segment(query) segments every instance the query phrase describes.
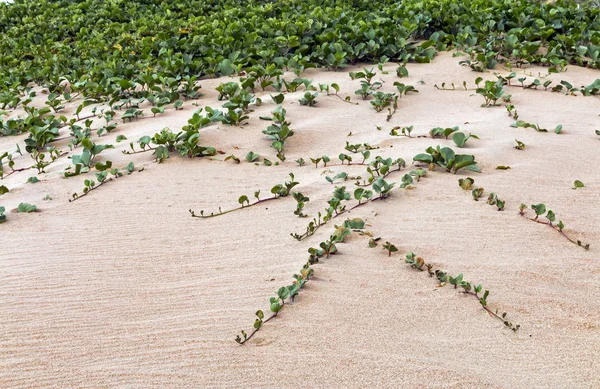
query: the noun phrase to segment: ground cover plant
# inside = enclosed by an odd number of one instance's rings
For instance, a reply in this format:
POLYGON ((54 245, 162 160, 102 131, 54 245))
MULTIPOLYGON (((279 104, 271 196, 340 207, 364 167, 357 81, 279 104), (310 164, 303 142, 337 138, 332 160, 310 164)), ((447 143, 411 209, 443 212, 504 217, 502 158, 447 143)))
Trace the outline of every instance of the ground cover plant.
MULTIPOLYGON (((234 208, 224 211, 223 211, 220 206, 218 212, 211 212, 210 214, 206 214, 202 209, 198 215, 190 209, 189 211, 192 217, 201 218, 206 218, 215 217, 253 206, 269 201, 279 199, 283 197, 287 197, 295 186, 300 185, 295 180, 294 174, 290 173, 290 180, 272 187, 270 192, 273 196, 260 199, 260 190, 254 192, 254 197, 255 201, 251 203, 249 197, 245 195, 240 196, 238 200, 240 207, 234 208)), ((301 202, 307 202, 309 198, 307 198, 301 202)), ((299 203, 298 199, 296 199, 299 203)))
POLYGON ((590 250, 590 244, 571 238, 564 230, 566 225, 560 220, 556 224, 557 216, 552 210, 547 209, 545 204, 541 203, 537 204, 533 204, 530 208, 534 211, 536 217, 529 217, 526 213, 528 206, 522 203, 519 208, 519 215, 528 220, 534 221, 534 222, 546 225, 558 232, 569 241, 574 244, 587 250, 590 250), (544 216, 547 221, 540 220, 540 216, 544 216))

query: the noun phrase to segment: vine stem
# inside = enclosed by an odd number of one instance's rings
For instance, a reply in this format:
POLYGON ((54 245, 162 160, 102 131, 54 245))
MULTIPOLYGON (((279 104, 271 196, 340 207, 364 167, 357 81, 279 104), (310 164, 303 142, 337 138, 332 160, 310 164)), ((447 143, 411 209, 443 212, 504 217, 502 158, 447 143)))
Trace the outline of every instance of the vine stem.
MULTIPOLYGON (((247 338, 240 342, 241 345, 245 343, 256 333, 260 330, 260 328, 256 329, 256 327, 248 336, 247 338)), ((261 327, 266 323, 277 316, 277 313, 274 313, 268 318, 262 322, 261 327)))
POLYGON ((324 221, 317 225, 315 227, 310 234, 308 231, 302 234, 299 239, 295 237, 299 235, 292 235, 296 240, 301 241, 313 235, 319 228, 323 226, 336 217, 351 211, 361 206, 369 203, 375 201, 385 199, 390 196, 383 197, 380 195, 379 197, 372 199, 368 201, 362 202, 359 201, 359 203, 349 208, 347 208, 340 212, 332 216, 328 221, 324 221))
MULTIPOLYGON (((18 169, 14 169, 9 173, 0 178, 1 179, 2 179, 6 178, 15 173, 18 172, 29 170, 35 168, 35 166, 29 166, 31 167, 27 167, 18 169)), ((47 166, 54 162, 59 158, 68 154, 68 152, 63 152, 50 162, 49 162, 47 166)))
POLYGON ((204 219, 214 217, 220 216, 225 214, 250 207, 269 201, 278 199, 282 197, 283 196, 274 196, 276 197, 272 197, 264 199, 259 200, 254 203, 246 205, 247 206, 241 205, 243 206, 235 208, 225 211, 221 211, 217 214, 213 213, 207 216, 202 215, 197 215, 190 209, 189 211, 192 217, 200 218, 204 219))
POLYGON ((359 105, 359 103, 358 102, 354 102, 347 100, 346 100, 340 96, 336 93, 330 94, 329 93, 325 96, 333 96, 337 97, 343 102, 348 103, 354 105, 359 105))
POLYGON ((113 180, 113 178, 108 178, 97 185, 90 189, 86 192, 80 195, 78 195, 75 193, 76 195, 77 196, 72 199, 69 199, 69 202, 73 202, 83 197, 84 197, 94 190, 109 182, 113 180))
POLYGON ((144 149, 136 151, 131 151, 123 150, 122 153, 125 154, 129 155, 134 154, 142 153, 154 150, 157 148, 155 147, 151 147, 147 149, 144 149))
MULTIPOLYGON (((485 309, 490 315, 490 316, 495 317, 500 320, 504 323, 506 320, 496 313, 487 307, 480 304, 484 310, 485 309)), ((461 291, 460 293, 468 294, 473 296, 479 300, 480 296, 476 293, 471 291, 461 291)))
MULTIPOLYGON (((387 173, 382 176, 377 176, 377 178, 382 178, 384 179, 393 173, 401 171, 401 167, 397 169, 391 170, 387 173)), ((358 187, 367 187, 372 185, 373 184, 372 182, 370 183, 359 184, 358 182, 354 184, 358 187)))
POLYGON ((553 224, 550 221, 548 222, 541 221, 536 218, 531 218, 525 215, 523 211, 518 214, 524 218, 531 221, 544 225, 546 225, 550 227, 561 234, 563 236, 569 241, 574 244, 582 247, 586 250, 589 250, 589 244, 585 245, 580 241, 575 240, 568 236, 564 231, 553 224))

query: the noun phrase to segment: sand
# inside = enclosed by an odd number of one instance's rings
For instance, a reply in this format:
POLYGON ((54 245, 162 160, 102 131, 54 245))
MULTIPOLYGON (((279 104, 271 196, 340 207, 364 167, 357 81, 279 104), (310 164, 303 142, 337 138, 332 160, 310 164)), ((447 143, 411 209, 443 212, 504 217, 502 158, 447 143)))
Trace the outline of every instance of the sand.
MULTIPOLYGON (((187 101, 182 111, 167 110, 164 115, 145 119, 119 125, 116 131, 95 140, 116 145, 98 158, 121 167, 131 161, 144 170, 119 179, 70 204, 71 193, 82 191, 84 176, 62 179, 61 174, 70 162, 67 158, 50 166, 37 184, 24 184, 33 171, 20 172, 0 181, 12 191, 0 197, 0 204, 11 210, 21 202, 35 203, 41 211, 32 215, 8 212, 8 222, 1 225, 2 243, 0 254, 0 387, 7 388, 147 388, 228 387, 308 388, 600 388, 600 171, 598 97, 576 97, 543 91, 508 88, 521 119, 552 129, 558 124, 565 126, 561 135, 513 127, 504 107, 482 108, 483 99, 472 91, 438 91, 433 84, 472 82, 479 74, 459 65, 450 53, 442 53, 430 64, 408 64, 410 77, 399 80, 420 90, 401 99, 399 110, 389 123, 364 100, 355 106, 321 94, 316 108, 300 106, 297 101, 303 92, 288 94, 284 104, 296 134, 287 143, 287 161, 278 167, 222 161, 231 152, 241 158, 250 150, 276 161, 263 130, 268 122, 258 120, 276 107, 265 92, 256 93, 264 99, 243 128, 214 125, 201 129, 201 143, 226 152, 212 159, 185 159, 175 156, 158 165, 150 154, 123 155, 121 151, 142 135, 151 135, 166 126, 177 132, 197 108, 187 101), (307 260, 307 250, 329 236, 342 217, 301 243, 289 237, 290 232, 302 232, 309 220, 294 216, 295 202, 291 197, 211 219, 192 219, 187 211, 235 207, 239 195, 266 192, 293 172, 300 184, 296 189, 311 198, 304 211, 312 217, 324 207, 335 186, 325 182, 323 167, 296 166, 295 159, 343 153, 346 141, 381 146, 373 155, 401 157, 407 161, 430 145, 445 145, 476 156, 484 172, 449 174, 436 169, 410 190, 395 190, 390 198, 358 208, 348 216, 365 218, 373 234, 396 244, 401 251, 389 257, 381 247, 369 248, 365 237, 354 234, 338 247, 340 253, 314 266, 315 275, 297 299, 242 347, 233 341, 240 329, 251 330, 256 309, 268 310, 268 300, 307 260), (412 250, 437 267, 482 284, 490 290, 489 305, 522 326, 516 334, 488 315, 472 296, 466 296, 405 265, 403 257, 412 250), (545 202, 565 222, 569 234, 592 245, 588 252, 572 244, 551 229, 518 216, 519 203, 545 202), (433 127, 460 126, 462 131, 478 134, 461 150, 445 139, 391 137, 388 130, 395 125, 415 125, 413 135, 424 135, 433 127), (506 200, 506 211, 500 212, 459 188, 456 179, 468 176, 506 200), (513 148, 515 138, 528 145, 522 152, 513 148), (585 182, 585 188, 571 190, 575 179, 585 182), (114 143, 117 135, 126 135, 129 141, 114 143), (510 171, 494 170, 497 165, 510 165, 510 171)), ((336 72, 310 69, 303 75, 321 83, 339 82, 344 97, 360 86, 347 75, 355 67, 336 72)), ((600 72, 571 66, 565 73, 551 75, 549 79, 588 86, 600 72)), ((195 102, 200 106, 220 107, 214 87, 231 78, 202 80, 204 96, 195 102)), ((395 65, 386 64, 383 91, 394 92, 395 65)), ((23 143, 24 136, 0 138, 0 152, 13 151, 15 142, 23 143)), ((364 166, 337 167, 330 171, 366 176, 364 166)), ((16 159, 18 168, 30 164, 28 154, 16 159)), ((73 102, 64 111, 71 114, 79 102, 73 102)), ((66 139, 56 145, 67 152, 66 139)), ((398 182, 402 174, 394 174, 388 180, 398 182)), ((535 76, 544 68, 529 68, 535 76)))

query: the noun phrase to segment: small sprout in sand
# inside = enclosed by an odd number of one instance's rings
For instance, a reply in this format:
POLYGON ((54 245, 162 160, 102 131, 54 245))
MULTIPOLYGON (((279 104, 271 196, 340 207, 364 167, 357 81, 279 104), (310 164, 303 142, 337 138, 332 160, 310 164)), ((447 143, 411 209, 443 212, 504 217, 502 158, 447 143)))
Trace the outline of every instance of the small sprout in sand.
POLYGON ((237 164, 241 163, 241 160, 237 157, 234 155, 232 154, 230 155, 223 160, 226 161, 230 160, 234 161, 237 164))
POLYGON ((4 215, 5 209, 5 207, 4 206, 0 206, 0 224, 6 222, 7 219, 5 213, 4 215))
POLYGON ((20 203, 17 208, 17 212, 20 213, 29 213, 36 212, 37 210, 37 206, 35 205, 30 204, 26 203, 20 203))
POLYGON ((424 271, 423 267, 425 264, 424 259, 420 257, 416 256, 416 254, 412 252, 409 252, 406 256, 406 260, 405 258, 406 263, 410 264, 411 266, 412 267, 420 271, 424 271))
POLYGON ((572 190, 573 189, 582 188, 585 186, 583 182, 579 180, 575 180, 573 186, 572 190))
POLYGON ((516 141, 517 145, 513 147, 518 150, 524 150, 526 146, 524 143, 516 139, 515 138, 515 143, 516 141))
POLYGON ((460 187, 464 190, 471 190, 473 186, 475 180, 470 177, 466 177, 468 178, 462 179, 462 178, 458 180, 458 183, 460 187))
POLYGON ((300 159, 296 160, 296 163, 299 164, 297 165, 301 167, 305 165, 305 160, 302 158, 298 158, 300 159))
POLYGON ((459 126, 457 126, 450 128, 446 128, 436 127, 432 129, 429 131, 429 135, 433 138, 441 137, 443 136, 446 140, 452 134, 459 130, 459 126))
POLYGON ((496 167, 496 170, 508 170, 512 168, 509 166, 500 165, 496 167))
POLYGON ((583 243, 581 240, 577 240, 573 239, 567 235, 564 231, 565 226, 563 222, 559 220, 559 222, 555 224, 556 218, 556 214, 551 210, 547 210, 545 204, 541 203, 531 205, 531 209, 535 212, 535 218, 528 217, 524 212, 528 209, 526 204, 521 204, 519 208, 519 214, 526 219, 542 224, 547 225, 558 232, 562 235, 568 240, 572 243, 585 249, 585 250, 589 250, 590 244, 583 243), (546 221, 539 220, 539 217, 545 215, 546 221))
POLYGON ((410 138, 411 136, 411 132, 413 131, 413 127, 412 125, 410 126, 403 126, 405 127, 396 126, 391 129, 389 134, 392 136, 405 136, 410 138), (400 132, 397 131, 400 130, 400 132))
POLYGON ((460 148, 464 147, 466 143, 470 138, 479 139, 480 139, 477 135, 473 134, 465 135, 464 133, 460 132, 454 132, 452 136, 452 138, 455 144, 460 148))
MULTIPOLYGON (((478 85, 483 81, 482 77, 479 77, 474 81, 477 86, 476 93, 480 95, 484 98, 484 104, 482 104, 482 107, 489 107, 498 106, 497 101, 501 98, 505 97, 505 91, 504 93, 503 86, 503 81, 494 81, 486 80, 482 86, 478 85)), ((505 98, 505 102, 507 99, 505 98)))
POLYGON ((391 256, 392 253, 398 251, 398 248, 394 245, 388 241, 386 241, 386 242, 383 246, 384 249, 387 250, 388 254, 388 256, 391 256))
POLYGON ((477 200, 482 196, 484 192, 484 188, 476 188, 472 190, 472 196, 475 201, 479 201, 477 200))
POLYGON ((310 201, 310 199, 299 192, 293 192, 292 195, 295 200, 296 200, 297 204, 296 209, 294 212, 294 214, 300 217, 307 217, 307 215, 302 212, 303 209, 306 203, 310 201))
POLYGON ((260 157, 260 155, 255 153, 251 151, 249 151, 246 155, 245 159, 249 162, 256 162, 260 157))
POLYGON ((300 104, 306 106, 312 107, 316 106, 317 102, 316 99, 318 96, 318 92, 314 92, 306 91, 303 96, 299 101, 300 104))

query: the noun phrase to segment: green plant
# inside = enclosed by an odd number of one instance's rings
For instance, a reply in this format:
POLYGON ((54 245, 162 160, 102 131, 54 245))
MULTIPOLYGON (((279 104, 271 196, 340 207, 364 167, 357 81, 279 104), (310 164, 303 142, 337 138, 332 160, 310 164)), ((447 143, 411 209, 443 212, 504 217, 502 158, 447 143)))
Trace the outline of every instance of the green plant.
POLYGON ((547 225, 553 229, 557 231, 569 241, 585 249, 589 251, 590 245, 589 243, 584 243, 580 240, 576 240, 567 235, 564 230, 565 226, 561 220, 557 223, 555 223, 556 219, 556 215, 552 210, 547 210, 546 206, 542 203, 530 205, 536 216, 533 218, 528 217, 525 213, 527 209, 527 205, 522 203, 519 208, 519 214, 526 219, 542 224, 547 225), (539 217, 545 215, 546 221, 539 220, 539 217))
POLYGON ((517 145, 513 147, 518 150, 524 150, 526 146, 524 143, 516 139, 515 138, 515 143, 516 141, 517 145))
POLYGON ((464 190, 471 190, 473 186, 475 180, 470 177, 466 177, 468 178, 462 179, 462 178, 458 180, 459 186, 464 190))
POLYGON ((314 92, 306 91, 303 96, 299 101, 300 105, 308 106, 312 107, 316 106, 317 102, 316 99, 318 96, 318 92, 314 92))
MULTIPOLYGON (((96 181, 88 179, 84 179, 84 187, 81 194, 73 193, 72 197, 69 202, 75 201, 87 195, 92 191, 113 180, 123 176, 123 174, 130 175, 135 169, 133 162, 130 162, 122 171, 118 168, 112 168, 112 162, 107 160, 106 164, 97 163, 95 168, 99 171, 95 173, 96 181), (113 176, 109 178, 109 173, 113 176)), ((142 167, 139 171, 143 171, 142 167)))
POLYGON ((383 247, 388 253, 388 256, 391 256, 392 253, 398 251, 398 248, 394 245, 392 244, 388 241, 387 240, 383 247))
POLYGON ((17 208, 17 212, 20 213, 28 213, 37 212, 37 208, 36 205, 34 205, 26 203, 20 203, 17 208))
POLYGON ((277 156, 281 161, 285 161, 284 149, 286 140, 290 137, 294 135, 294 133, 289 126, 291 123, 286 120, 286 111, 280 104, 272 113, 274 118, 269 118, 269 120, 273 120, 274 124, 270 125, 262 132, 274 141, 270 144, 277 152, 277 156))
POLYGON ((382 82, 373 82, 372 80, 376 74, 372 68, 370 69, 364 68, 363 71, 357 72, 350 72, 349 74, 352 80, 361 79, 361 88, 354 93, 361 96, 365 100, 374 93, 374 91, 382 86, 382 82))
POLYGON ((96 144, 88 138, 84 138, 81 142, 83 149, 82 154, 78 155, 74 155, 70 157, 72 161, 76 168, 75 173, 65 172, 64 176, 68 177, 80 174, 82 172, 87 172, 94 164, 96 157, 104 150, 113 148, 113 145, 100 145, 96 144))
POLYGON ((485 107, 496 106, 499 99, 503 98, 507 101, 510 100, 510 97, 506 100, 509 95, 505 95, 503 88, 503 81, 494 81, 486 80, 483 85, 484 86, 479 86, 483 78, 479 77, 475 80, 477 86, 476 93, 480 95, 484 98, 484 104, 481 106, 485 107))
POLYGON ((410 126, 403 126, 405 127, 396 126, 391 129, 389 134, 393 136, 405 136, 410 138, 411 137, 411 133, 414 129, 412 125, 410 126), (400 130, 400 132, 397 131, 400 130))
POLYGON ((433 138, 441 137, 443 136, 446 140, 452 134, 458 131, 460 127, 456 126, 451 128, 446 128, 436 127, 434 128, 429 131, 429 135, 433 138))
POLYGON ((398 82, 394 82, 394 87, 395 85, 399 93, 399 97, 401 97, 411 92, 417 92, 418 94, 418 90, 411 85, 406 85, 402 83, 398 82))
POLYGON ((475 201, 479 201, 477 200, 482 196, 484 192, 484 188, 476 188, 472 190, 472 196, 475 201))
POLYGON ((258 310, 255 314, 256 318, 254 322, 253 329, 249 334, 242 330, 239 335, 236 336, 235 340, 238 344, 242 345, 246 342, 251 339, 254 334, 260 330, 264 324, 276 317, 285 304, 286 299, 293 301, 295 297, 314 274, 314 271, 307 262, 303 267, 299 273, 293 275, 294 280, 291 285, 280 287, 276 292, 277 297, 270 297, 269 301, 269 305, 272 315, 266 319, 262 310, 258 310))
MULTIPOLYGON (((260 190, 254 192, 254 198, 257 200, 250 204, 250 199, 245 195, 240 196, 238 200, 240 207, 229 209, 231 210, 223 211, 220 206, 218 213, 211 212, 210 215, 205 215, 204 210, 201 210, 199 215, 190 209, 189 211, 192 217, 201 218, 207 218, 219 216, 263 203, 269 201, 279 199, 283 197, 287 197, 290 193, 292 188, 300 184, 294 180, 294 174, 290 173, 290 181, 287 181, 282 184, 278 184, 272 187, 271 191, 272 197, 261 199, 260 196, 260 190)), ((308 201, 307 197, 304 202, 308 201)))
POLYGON ((251 162, 256 162, 260 157, 260 155, 255 153, 251 151, 249 151, 246 155, 245 157, 246 161, 251 162))
POLYGON ((376 112, 380 112, 386 107, 390 106, 393 102, 397 102, 398 96, 394 93, 385 93, 380 91, 373 94, 375 99, 369 103, 374 107, 376 112))
POLYGON ((308 217, 302 211, 306 203, 310 201, 310 199, 299 192, 293 192, 292 195, 295 200, 296 200, 297 204, 296 209, 294 212, 294 214, 300 217, 308 217))
POLYGON ((418 154, 412 159, 417 162, 421 162, 429 164, 429 170, 433 170, 434 166, 437 165, 446 169, 446 171, 455 173, 464 168, 478 173, 479 169, 476 162, 474 156, 470 155, 455 154, 451 148, 437 146, 436 148, 430 147, 426 150, 427 154, 418 154))
POLYGON ((464 133, 460 132, 455 132, 452 134, 452 138, 455 144, 460 148, 464 147, 468 139, 472 138, 476 139, 480 139, 479 137, 474 134, 470 133, 469 135, 465 135, 464 133))
POLYGON ((572 190, 573 189, 582 188, 585 186, 583 182, 579 180, 575 180, 573 186, 572 190))
POLYGON ((5 209, 5 207, 4 206, 0 206, 0 224, 6 222, 7 219, 5 213, 4 215, 5 209))

